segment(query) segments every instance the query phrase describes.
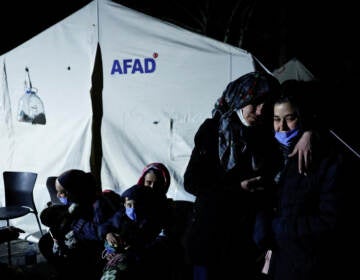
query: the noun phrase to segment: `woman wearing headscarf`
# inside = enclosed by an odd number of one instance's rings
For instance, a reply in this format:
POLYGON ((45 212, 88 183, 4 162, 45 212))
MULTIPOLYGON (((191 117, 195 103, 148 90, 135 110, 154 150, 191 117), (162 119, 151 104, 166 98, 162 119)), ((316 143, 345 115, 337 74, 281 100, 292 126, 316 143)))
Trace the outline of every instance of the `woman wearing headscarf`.
POLYGON ((168 192, 171 180, 170 173, 167 167, 163 163, 157 162, 153 162, 148 164, 144 167, 140 176, 138 180, 137 185, 153 188, 154 192, 158 194, 160 199, 159 206, 163 209, 157 219, 161 219, 163 225, 162 234, 163 236, 171 234, 169 233, 172 221, 172 216, 173 200, 167 197, 167 192, 168 192))
POLYGON ((162 163, 158 162, 152 162, 154 163, 147 164, 142 171, 142 172, 137 184, 153 188, 155 191, 165 196, 169 188, 170 184, 170 175, 169 171, 166 166, 162 163))
MULTIPOLYGON (((228 85, 222 95, 217 101, 213 110, 213 117, 205 120, 197 132, 194 139, 195 145, 193 150, 184 175, 184 186, 186 191, 196 196, 194 216, 189 229, 186 243, 189 261, 194 267, 194 279, 255 279, 259 270, 258 260, 260 253, 253 240, 253 231, 257 210, 267 203, 268 196, 272 193, 273 179, 279 161, 276 152, 276 144, 274 140, 271 123, 271 112, 273 101, 279 93, 280 86, 278 81, 269 74, 257 71, 243 75, 228 85)), ((307 145, 309 140, 305 140, 300 148, 307 145)))
POLYGON ((143 169, 137 184, 143 186, 152 188, 160 197, 158 204, 160 210, 157 215, 157 219, 160 221, 162 226, 160 234, 156 240, 152 245, 149 251, 152 257, 147 258, 150 260, 149 265, 155 273, 158 279, 168 279, 171 272, 172 273, 183 273, 182 265, 184 262, 184 250, 182 242, 182 226, 179 222, 179 210, 177 210, 178 204, 172 199, 167 197, 167 192, 168 192, 171 180, 170 173, 167 167, 162 162, 153 162, 146 165, 143 169), (159 274, 160 270, 163 274, 159 274))

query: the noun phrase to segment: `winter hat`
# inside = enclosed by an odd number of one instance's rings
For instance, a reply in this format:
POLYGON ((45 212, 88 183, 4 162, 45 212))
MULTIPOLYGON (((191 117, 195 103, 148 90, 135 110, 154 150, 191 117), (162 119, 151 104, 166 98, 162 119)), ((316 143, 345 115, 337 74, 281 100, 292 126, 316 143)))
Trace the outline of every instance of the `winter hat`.
POLYGON ((87 173, 81 170, 75 169, 71 169, 64 172, 56 178, 58 181, 65 190, 67 191, 69 199, 73 202, 78 203, 87 202, 91 202, 95 199, 97 190, 96 189, 96 185, 94 176, 90 173, 91 172, 87 173))
POLYGON ((127 198, 135 201, 135 207, 137 216, 141 218, 145 216, 149 216, 154 215, 154 213, 157 209, 160 199, 159 194, 158 194, 151 188, 140 185, 137 184, 129 188, 122 193, 121 196, 125 201, 126 196, 127 198))
POLYGON ((151 199, 153 194, 153 190, 151 188, 145 187, 142 185, 135 185, 125 190, 121 195, 121 197, 125 199, 125 197, 126 197, 131 200, 135 200, 137 204, 138 203, 141 204, 146 202, 150 199, 151 199))

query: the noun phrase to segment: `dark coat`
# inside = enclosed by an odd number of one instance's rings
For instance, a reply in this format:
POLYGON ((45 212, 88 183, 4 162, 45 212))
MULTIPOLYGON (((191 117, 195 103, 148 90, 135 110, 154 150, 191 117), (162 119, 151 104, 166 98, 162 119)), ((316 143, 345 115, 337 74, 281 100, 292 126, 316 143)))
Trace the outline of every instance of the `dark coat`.
POLYGON ((297 157, 289 159, 285 168, 280 176, 275 217, 272 222, 272 229, 275 242, 270 265, 270 272, 275 280, 302 280, 325 279, 331 276, 335 277, 335 269, 339 265, 336 260, 339 260, 339 242, 338 238, 342 204, 341 186, 342 170, 342 157, 331 149, 322 149, 328 145, 323 145, 314 149, 317 156, 314 160, 311 171, 305 176, 298 173, 297 157))
POLYGON ((238 272, 246 274, 253 270, 259 253, 252 239, 255 215, 258 209, 265 201, 267 191, 270 191, 275 170, 274 158, 271 153, 275 144, 273 135, 262 128, 258 129, 243 126, 239 121, 237 133, 240 137, 239 142, 241 154, 238 154, 238 164, 227 173, 220 163, 218 152, 218 122, 214 119, 207 119, 200 127, 195 136, 195 145, 184 175, 184 186, 185 190, 196 196, 194 217, 186 239, 186 245, 190 262, 197 265, 207 265, 213 267, 229 266, 238 272), (241 181, 260 175, 264 177, 266 191, 252 192, 244 191, 240 186, 241 181), (258 161, 256 168, 252 168, 254 159, 258 161))

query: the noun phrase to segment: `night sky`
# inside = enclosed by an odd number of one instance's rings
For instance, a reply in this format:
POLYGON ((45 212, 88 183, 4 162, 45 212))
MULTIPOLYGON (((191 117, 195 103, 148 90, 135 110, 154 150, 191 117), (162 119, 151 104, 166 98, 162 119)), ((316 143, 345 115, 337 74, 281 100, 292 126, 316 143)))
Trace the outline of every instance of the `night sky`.
POLYGON ((11 0, 1 4, 1 14, 0 21, 2 33, 2 37, 0 45, 0 55, 18 46, 54 24, 68 16, 82 7, 92 1, 86 0, 72 0, 50 1, 41 1, 11 0))

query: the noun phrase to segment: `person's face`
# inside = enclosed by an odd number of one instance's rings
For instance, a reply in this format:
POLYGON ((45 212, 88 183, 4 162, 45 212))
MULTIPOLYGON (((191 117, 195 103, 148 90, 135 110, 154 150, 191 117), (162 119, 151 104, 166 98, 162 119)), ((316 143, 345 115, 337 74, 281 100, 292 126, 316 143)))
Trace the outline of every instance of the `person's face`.
POLYGON ((57 197, 62 198, 67 198, 68 196, 67 192, 59 182, 57 179, 55 182, 55 188, 57 193, 57 197))
POLYGON ((149 172, 145 175, 144 180, 144 186, 154 188, 154 186, 155 186, 157 182, 157 178, 155 174, 151 172, 149 172))
POLYGON ((135 200, 131 199, 130 199, 127 197, 125 197, 125 199, 124 206, 130 208, 134 208, 135 206, 135 200))
POLYGON ((259 103, 261 104, 255 105, 250 104, 240 109, 242 110, 242 114, 249 126, 253 126, 262 123, 264 116, 264 103, 259 103))
POLYGON ((275 104, 274 106, 274 110, 273 123, 275 132, 277 132, 288 131, 296 128, 298 124, 298 117, 296 112, 292 105, 288 102, 284 102, 286 103, 275 104))

